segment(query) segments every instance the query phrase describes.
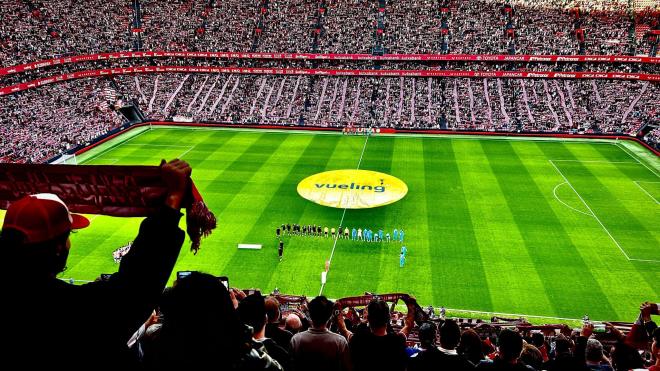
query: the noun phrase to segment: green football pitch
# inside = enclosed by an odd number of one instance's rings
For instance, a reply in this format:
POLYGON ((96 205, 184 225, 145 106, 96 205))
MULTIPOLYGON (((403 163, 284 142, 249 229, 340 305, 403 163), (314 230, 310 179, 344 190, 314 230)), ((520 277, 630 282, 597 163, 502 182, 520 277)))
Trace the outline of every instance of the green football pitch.
MULTIPOLYGON (((193 178, 212 211, 217 215, 220 224, 195 257, 185 244, 175 270, 198 270, 229 277, 231 286, 306 295, 324 294, 333 298, 370 293, 405 292, 416 296, 420 303, 450 308, 565 318, 580 318, 585 314, 600 320, 635 320, 640 302, 660 299, 660 160, 635 143, 606 141, 486 138, 451 136, 344 136, 332 133, 176 128, 136 129, 77 158, 82 164, 158 164, 160 159, 184 158, 193 166, 193 178), (404 181, 410 189, 405 199, 377 209, 349 210, 326 208, 299 197, 295 186, 310 175, 328 170, 357 168, 388 173, 404 181), (275 228, 282 223, 317 224, 334 227, 340 225, 391 231, 395 228, 404 229, 408 256, 405 267, 399 268, 400 243, 371 243, 315 237, 285 236, 284 261, 278 262, 275 228), (327 260, 332 260, 326 286, 321 286, 321 273, 327 260), (238 250, 239 243, 262 244, 262 250, 238 250)), ((134 238, 140 220, 93 216, 91 227, 73 235, 68 270, 61 277, 87 280, 118 270, 111 252, 134 238)))

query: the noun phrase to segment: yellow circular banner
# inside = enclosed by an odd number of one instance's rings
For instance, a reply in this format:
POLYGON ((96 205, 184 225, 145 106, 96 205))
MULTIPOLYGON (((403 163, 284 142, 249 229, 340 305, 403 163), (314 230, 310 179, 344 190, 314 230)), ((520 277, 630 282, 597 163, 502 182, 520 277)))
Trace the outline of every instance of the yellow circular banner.
POLYGON ((336 208, 358 209, 371 208, 387 205, 400 200, 408 193, 408 187, 404 182, 397 178, 390 175, 378 172, 365 170, 335 170, 316 174, 304 179, 298 184, 297 191, 304 198, 321 205, 336 208))

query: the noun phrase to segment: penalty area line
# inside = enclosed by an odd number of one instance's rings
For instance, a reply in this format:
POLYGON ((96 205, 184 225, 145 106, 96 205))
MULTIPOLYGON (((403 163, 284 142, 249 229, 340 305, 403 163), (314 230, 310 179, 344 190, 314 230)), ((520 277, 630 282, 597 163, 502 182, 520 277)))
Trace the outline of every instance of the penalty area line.
POLYGON ((557 189, 563 185, 568 184, 565 182, 563 182, 559 184, 553 189, 553 194, 556 200, 568 208, 574 211, 590 217, 592 216, 591 214, 587 213, 572 207, 560 199, 557 194, 557 189))
POLYGON ((615 144, 615 146, 619 148, 630 157, 643 166, 648 170, 654 175, 660 179, 660 175, 655 170, 650 167, 644 162, 639 159, 637 155, 633 154, 627 147, 620 143, 615 144))
POLYGON ((90 157, 80 162, 79 164, 82 164, 90 162, 122 146, 125 145, 132 140, 146 132, 150 129, 145 129, 129 138, 122 140, 121 136, 115 139, 120 140, 116 143, 108 143, 108 147, 100 150, 100 152, 94 154, 90 157))
POLYGON ((660 202, 652 195, 638 183, 659 183, 657 182, 645 182, 633 181, 633 183, 647 195, 657 204, 660 204, 660 202))
POLYGON ((591 215, 600 225, 610 238, 615 244, 628 261, 632 260, 618 242, 612 235, 602 222, 596 215, 586 202, 573 186, 570 182, 552 160, 549 161, 555 169, 561 176, 578 197, 587 209, 591 215))
MULTIPOLYGON (((336 236, 335 236, 331 253, 330 257, 328 261, 328 272, 329 272, 332 261, 340 234, 343 232, 339 230, 336 236)), ((369 136, 366 136, 361 155, 356 169, 359 170, 368 142, 369 136)), ((340 227, 343 226, 343 222, 346 214, 347 208, 344 208, 341 219, 339 225, 340 227)), ((326 283, 322 283, 319 294, 319 296, 322 294, 326 283)))

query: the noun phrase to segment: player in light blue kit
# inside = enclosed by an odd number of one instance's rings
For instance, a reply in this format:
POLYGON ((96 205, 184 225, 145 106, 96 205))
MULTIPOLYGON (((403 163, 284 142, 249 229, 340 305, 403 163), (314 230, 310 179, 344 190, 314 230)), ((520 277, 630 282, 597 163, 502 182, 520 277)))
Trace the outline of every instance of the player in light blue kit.
POLYGON ((352 236, 351 234, 352 240, 356 240, 357 238, 357 231, 354 227, 352 230, 352 236))
POLYGON ((393 232, 393 239, 395 242, 399 239, 398 230, 395 228, 393 232))
POLYGON ((402 246, 401 250, 401 254, 404 256, 408 255, 407 254, 407 249, 405 245, 403 246, 402 246))
POLYGON ((400 255, 400 268, 404 267, 404 266, 406 259, 405 255, 403 253, 401 254, 400 255))
POLYGON ((383 241, 383 237, 384 233, 382 229, 379 229, 378 232, 378 236, 379 242, 382 242, 383 241))
POLYGON ((400 238, 400 242, 403 243, 404 241, 404 231, 402 230, 400 230, 399 234, 400 238))

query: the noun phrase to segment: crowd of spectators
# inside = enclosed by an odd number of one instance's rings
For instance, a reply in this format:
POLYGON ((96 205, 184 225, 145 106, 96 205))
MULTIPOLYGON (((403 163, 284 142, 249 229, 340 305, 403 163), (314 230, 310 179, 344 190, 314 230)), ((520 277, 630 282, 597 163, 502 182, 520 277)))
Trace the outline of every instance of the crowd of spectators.
POLYGON ((201 36, 197 30, 201 23, 197 17, 201 16, 204 6, 203 1, 159 1, 141 1, 141 13, 142 45, 144 50, 195 50, 196 42, 196 38, 201 36))
POLYGON ((450 25, 450 33, 449 52, 455 54, 507 54, 507 44, 511 41, 506 38, 504 31, 504 19, 500 12, 501 4, 489 1, 460 1, 451 4, 455 6, 455 11, 451 12, 450 25))
POLYGON ((12 65, 59 56, 128 50, 251 51, 283 52, 368 53, 383 51, 387 53, 548 54, 602 54, 657 53, 658 38, 648 39, 647 31, 660 29, 658 8, 630 7, 629 2, 613 1, 510 0, 503 3, 489 0, 458 1, 454 0, 322 0, 264 0, 252 2, 241 1, 187 0, 167 1, 89 0, 83 4, 74 0, 43 2, 24 0, 8 0, 0 3, 0 64, 12 65))
POLYGON ((442 24, 440 18, 441 10, 437 7, 438 0, 420 0, 416 1, 392 0, 387 2, 384 34, 385 32, 384 42, 388 54, 437 54, 441 52, 442 24))
POLYGON ((55 193, 28 194, 10 203, 0 234, 0 247, 13 264, 7 266, 6 278, 22 274, 20 282, 4 283, 3 289, 9 304, 2 307, 2 315, 9 319, 3 331, 12 341, 5 343, 5 360, 31 368, 83 367, 92 364, 101 368, 158 370, 162 369, 285 370, 389 370, 394 371, 415 370, 590 371, 660 370, 660 329, 653 320, 653 315, 660 315, 659 303, 643 302, 634 323, 591 322, 585 314, 582 326, 573 328, 566 324, 532 325, 523 318, 513 319, 494 317, 489 321, 448 317, 443 306, 438 317, 433 306, 424 309, 408 294, 366 294, 332 301, 321 295, 309 301, 304 296, 282 295, 277 288, 265 298, 257 288, 244 291, 229 287, 227 278, 194 271, 179 274, 171 287, 166 287, 186 236, 179 227, 180 211, 194 186, 191 178, 192 168, 182 160, 163 161, 159 172, 166 189, 161 205, 144 219, 128 253, 122 257, 118 271, 83 285, 65 282, 56 277, 65 270, 72 245, 69 237, 72 232, 89 226, 90 221, 82 215, 73 214, 55 193), (398 311, 398 302, 405 304, 405 311, 398 311))
POLYGON ((586 45, 585 50, 586 54, 605 54, 624 55, 629 54, 635 40, 630 38, 629 34, 634 27, 633 20, 628 12, 628 7, 624 4, 610 2, 605 4, 599 4, 588 9, 580 9, 586 12, 585 16, 578 19, 578 25, 584 29, 586 35, 585 38, 586 45))
POLYGON ((52 1, 7 0, 0 2, 0 65, 5 66, 31 62, 62 56, 129 50, 133 49, 132 37, 130 30, 131 14, 130 1, 118 0, 91 0, 83 2, 74 0, 52 1))
POLYGON ((538 2, 523 0, 514 2, 516 25, 516 51, 520 54, 573 55, 578 50, 577 41, 575 37, 573 24, 564 1, 554 0, 547 2, 538 2))
POLYGON ((313 33, 320 21, 319 6, 319 0, 270 0, 266 12, 263 16, 263 29, 258 38, 256 52, 263 52, 307 53, 311 51, 313 42, 313 33))
POLYGON ((378 127, 417 128, 438 128, 454 130, 514 131, 546 131, 635 134, 660 107, 655 97, 659 93, 657 84, 634 81, 580 80, 546 80, 459 78, 437 79, 427 78, 325 77, 300 76, 175 74, 138 76, 123 76, 118 80, 142 107, 147 117, 158 120, 170 120, 185 117, 191 120, 243 124, 292 124, 339 127, 360 123, 378 127))
POLYGON ((558 62, 514 62, 448 61, 439 62, 429 61, 405 61, 339 60, 317 60, 295 59, 291 60, 269 59, 247 59, 194 58, 174 57, 146 57, 144 58, 123 58, 109 59, 60 64, 27 70, 22 72, 0 76, 0 86, 8 86, 40 79, 45 76, 54 76, 68 74, 79 71, 116 68, 170 66, 231 67, 260 68, 311 69, 350 70, 372 70, 376 69, 395 70, 448 70, 471 71, 508 71, 531 72, 610 72, 633 73, 660 74, 660 64, 614 63, 604 63, 584 62, 580 63, 558 62))
POLYGON ((114 105, 118 104, 114 90, 107 81, 99 79, 88 79, 56 84, 7 96, 0 98, 0 162, 29 162, 36 163, 43 162, 53 157, 94 139, 121 125, 123 120, 114 112, 114 105))
POLYGON ((362 0, 329 0, 327 10, 323 20, 323 26, 319 40, 319 53, 372 53, 375 44, 376 32, 375 26, 377 21, 378 10, 376 1, 362 0))
POLYGON ((309 84, 309 78, 304 76, 232 75, 205 75, 199 74, 181 75, 172 74, 168 75, 123 76, 118 79, 120 85, 127 85, 126 89, 140 105, 147 117, 157 120, 171 120, 212 121, 242 123, 279 123, 296 122, 301 111, 309 84))
POLYGON ((660 122, 657 122, 657 115, 656 117, 655 128, 650 131, 644 138, 644 140, 655 148, 657 149, 660 148, 660 122))
MULTIPOLYGON (((126 102, 135 103, 147 119, 177 121, 339 127, 362 125, 394 128, 521 132, 555 132, 635 135, 646 125, 656 125, 660 104, 656 98, 660 93, 658 84, 641 81, 469 78, 359 77, 284 76, 229 74, 146 74, 142 75, 119 75, 112 80, 96 79, 80 80, 44 86, 0 98, 0 129, 3 135, 0 157, 3 161, 37 162, 46 160, 100 136, 122 124, 122 117, 116 110, 126 102)), ((646 137, 653 143, 657 142, 657 131, 646 137)))
MULTIPOLYGON (((512 0, 507 2, 436 0, 262 0, 253 2, 201 0, 153 1, 90 0, 83 6, 73 0, 46 2, 10 0, 0 2, 0 64, 10 65, 57 56, 141 48, 145 50, 175 50, 349 53, 506 53, 556 54, 596 53, 625 54, 639 46, 646 53, 658 48, 648 43, 644 32, 660 28, 657 8, 629 8, 629 4, 610 0, 583 2, 512 0), (583 40, 576 36, 576 29, 584 30, 583 40)), ((604 133, 635 134, 646 125, 656 125, 658 84, 637 81, 396 78, 181 74, 116 76, 118 93, 137 104, 148 119, 255 124, 307 125, 341 127, 353 125, 406 128, 435 128, 459 130, 604 133)), ((0 156, 4 161, 43 161, 103 134, 121 124, 121 117, 113 110, 116 100, 107 98, 108 80, 68 82, 0 97, 2 145, 0 156)), ((33 70, 1 77, 3 87, 45 76, 92 69, 138 65, 176 65, 356 69, 417 69, 626 72, 658 73, 657 65, 613 64, 444 62, 440 63, 404 62, 237 60, 159 58, 93 61, 33 70)), ((657 130, 645 136, 652 143, 657 142, 657 130)))
POLYGON ((585 321, 582 327, 572 329, 566 325, 531 325, 524 318, 504 319, 493 317, 491 321, 469 320, 436 315, 435 308, 422 309, 413 298, 406 295, 368 295, 332 301, 321 295, 311 300, 275 293, 265 297, 258 291, 248 294, 236 288, 226 289, 214 276, 194 271, 165 290, 159 306, 128 343, 146 369, 197 364, 224 366, 233 369, 302 370, 473 370, 492 370, 557 371, 657 369, 653 364, 660 363, 660 332, 650 316, 658 313, 657 304, 643 303, 640 309, 640 318, 632 330, 629 324, 603 324, 585 321), (396 304, 402 300, 406 311, 398 311, 396 304), (631 342, 641 334, 647 340, 631 342), (253 362, 250 368, 245 365, 248 359, 253 362), (594 331, 601 326, 605 332, 594 331))
MULTIPOLYGON (((354 125, 401 128, 522 132, 557 132, 635 135, 646 125, 657 125, 656 113, 660 111, 660 104, 656 98, 660 92, 657 84, 641 81, 469 78, 361 77, 337 77, 293 75, 286 76, 230 74, 141 74, 116 76, 113 81, 98 79, 81 80, 44 86, 0 98, 2 149, 0 157, 3 161, 43 161, 92 140, 121 125, 122 117, 115 111, 125 102, 134 102, 147 119, 242 124, 300 125, 328 127, 344 127, 354 125)), ((657 142, 657 134, 645 136, 652 143, 657 142)))

